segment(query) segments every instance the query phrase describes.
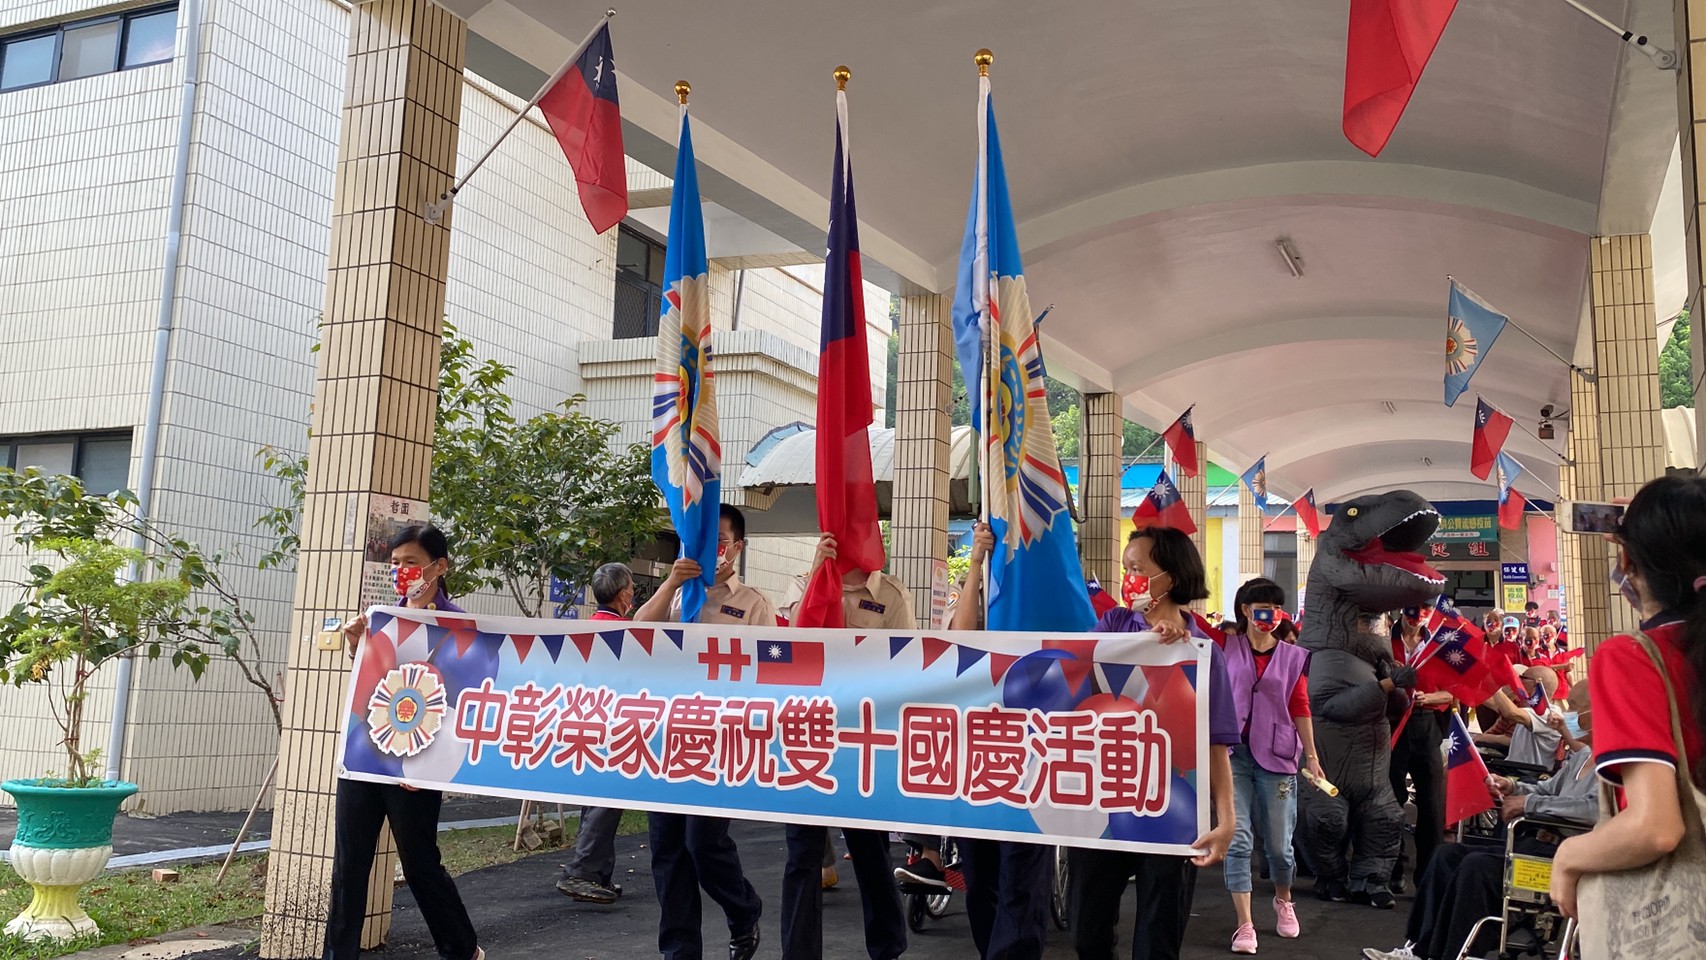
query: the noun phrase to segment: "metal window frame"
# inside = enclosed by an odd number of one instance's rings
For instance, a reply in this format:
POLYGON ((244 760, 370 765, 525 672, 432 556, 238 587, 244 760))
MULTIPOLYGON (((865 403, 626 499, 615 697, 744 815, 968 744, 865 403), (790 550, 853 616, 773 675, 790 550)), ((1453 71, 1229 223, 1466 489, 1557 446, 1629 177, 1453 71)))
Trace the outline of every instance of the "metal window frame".
MULTIPOLYGON (((622 233, 630 234, 644 245, 646 252, 646 259, 643 272, 638 274, 618 264, 615 269, 618 281, 645 287, 649 295, 658 301, 659 307, 648 320, 648 332, 638 337, 626 337, 621 339, 644 339, 648 336, 656 337, 661 321, 661 307, 664 291, 663 286, 650 280, 654 258, 661 261, 667 254, 667 247, 643 230, 637 229, 625 222, 618 225, 618 230, 622 233)), ((612 338, 615 339, 617 318, 615 314, 616 302, 612 298, 612 338)))
POLYGON ((125 51, 129 41, 132 22, 136 19, 170 11, 176 13, 181 6, 178 2, 170 2, 70 21, 0 37, 0 73, 4 70, 5 51, 11 44, 53 36, 55 41, 49 80, 0 89, 0 94, 82 79, 167 63, 174 58, 170 55, 163 59, 128 65, 125 64, 125 51), (115 48, 112 69, 102 72, 62 81, 60 73, 66 31, 118 20, 120 28, 115 48))
POLYGON ((0 467, 16 470, 17 447, 22 444, 45 444, 69 442, 73 445, 71 475, 82 481, 85 467, 84 458, 84 444, 90 442, 125 440, 134 446, 136 433, 132 428, 81 432, 61 432, 33 434, 0 435, 0 467))

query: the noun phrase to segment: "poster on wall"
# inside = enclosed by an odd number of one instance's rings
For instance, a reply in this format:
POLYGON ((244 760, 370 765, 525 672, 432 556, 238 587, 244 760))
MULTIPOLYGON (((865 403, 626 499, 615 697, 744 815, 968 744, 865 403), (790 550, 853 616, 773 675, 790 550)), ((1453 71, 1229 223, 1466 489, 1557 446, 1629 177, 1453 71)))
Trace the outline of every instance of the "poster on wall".
POLYGON ((1523 610, 1528 600, 1528 590, 1525 584, 1504 583, 1503 588, 1503 609, 1510 612, 1523 610))
POLYGON ((375 494, 369 497, 361 582, 360 609, 396 603, 398 597, 390 562, 390 541, 406 527, 429 523, 428 506, 425 502, 375 494))
POLYGON ((950 604, 950 575, 948 563, 943 559, 935 559, 932 563, 932 571, 930 605, 930 623, 933 629, 946 629, 950 604))

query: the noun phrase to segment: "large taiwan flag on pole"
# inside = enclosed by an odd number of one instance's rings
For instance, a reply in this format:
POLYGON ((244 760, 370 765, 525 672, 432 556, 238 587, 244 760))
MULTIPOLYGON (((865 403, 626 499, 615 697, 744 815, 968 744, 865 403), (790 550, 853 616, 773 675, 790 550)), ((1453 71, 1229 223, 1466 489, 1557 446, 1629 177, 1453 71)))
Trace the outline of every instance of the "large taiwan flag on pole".
MULTIPOLYGON (((819 530, 835 535, 838 556, 821 564, 810 580, 793 623, 803 627, 844 627, 842 577, 849 570, 877 571, 884 562, 870 452, 868 430, 873 418, 861 266, 849 148, 847 103, 844 89, 838 89, 835 161, 831 186, 828 249, 825 274, 817 405, 816 450, 816 491, 819 530)), ((846 81, 838 70, 838 86, 846 81)))
POLYGON ((989 560, 986 627, 991 630, 1086 631, 1095 623, 1069 518, 1066 479, 1060 466, 1048 414, 1041 351, 1017 242, 984 55, 982 51, 977 112, 978 154, 953 306, 955 341, 972 407, 973 426, 980 436, 980 475, 983 511, 997 542, 989 560))
POLYGON ((607 18, 594 32, 576 57, 567 65, 537 104, 569 161, 576 180, 584 212, 596 233, 603 233, 626 217, 629 208, 624 150, 614 62, 607 18))
POLYGON ((684 85, 681 89, 680 129, 664 269, 665 293, 658 340, 653 411, 652 477, 666 502, 681 542, 681 556, 699 562, 702 576, 683 585, 680 595, 683 622, 696 622, 717 567, 721 461, 718 422, 710 365, 710 320, 704 228, 684 85))

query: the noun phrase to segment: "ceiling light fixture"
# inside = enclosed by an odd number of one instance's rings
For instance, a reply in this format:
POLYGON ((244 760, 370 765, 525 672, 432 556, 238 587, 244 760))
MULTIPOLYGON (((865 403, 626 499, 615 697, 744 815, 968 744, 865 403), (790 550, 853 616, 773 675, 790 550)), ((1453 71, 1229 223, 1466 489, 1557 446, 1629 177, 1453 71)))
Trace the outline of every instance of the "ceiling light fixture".
POLYGON ((1390 414, 1395 415, 1397 412, 1395 404, 1390 401, 1383 401, 1382 404, 1385 410, 1390 414))
POLYGON ((1275 246, 1282 257, 1294 278, 1300 279, 1304 277, 1303 262, 1301 258, 1295 251, 1289 238, 1282 237, 1275 240, 1275 246))

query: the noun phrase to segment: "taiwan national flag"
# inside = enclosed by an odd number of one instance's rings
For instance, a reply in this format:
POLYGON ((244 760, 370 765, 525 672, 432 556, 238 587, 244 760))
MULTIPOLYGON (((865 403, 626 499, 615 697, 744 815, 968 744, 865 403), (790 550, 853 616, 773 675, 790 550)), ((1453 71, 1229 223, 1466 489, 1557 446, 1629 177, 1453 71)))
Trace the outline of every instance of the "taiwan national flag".
POLYGON ((1173 481, 1163 469, 1159 475, 1156 482, 1135 510, 1132 518, 1135 527, 1140 529, 1152 525, 1171 527, 1188 534, 1194 533, 1197 528, 1173 481))
POLYGON ((822 684, 825 665, 823 642, 770 640, 759 642, 757 649, 756 682, 760 684, 802 686, 818 686, 822 684))
POLYGON ((1520 527, 1524 511, 1527 503, 1526 498, 1512 486, 1515 480, 1524 471, 1519 463, 1507 454, 1500 451, 1496 459, 1499 485, 1498 508, 1498 519, 1500 527, 1504 529, 1516 529, 1520 527))
POLYGON ((1181 414, 1163 433, 1163 438, 1168 449, 1182 476, 1197 477, 1200 473, 1200 464, 1198 460, 1192 413, 1194 405, 1181 414))
POLYGON ((1303 495, 1294 502, 1293 506, 1299 518, 1312 538, 1319 538, 1321 530, 1320 518, 1315 499, 1313 488, 1305 490, 1303 495))
POLYGON ((1469 706, 1479 706, 1505 686, 1517 683, 1508 659, 1485 644, 1481 631, 1470 622, 1454 612, 1445 613, 1435 610, 1424 624, 1431 632, 1427 647, 1419 655, 1416 667, 1418 682, 1422 687, 1448 691, 1469 706))
POLYGON ((654 379, 652 477, 668 508, 681 544, 681 556, 697 561, 703 571, 700 577, 683 584, 680 594, 682 621, 696 623, 709 587, 714 583, 718 554, 721 456, 718 419, 710 366, 710 323, 708 273, 701 202, 697 182, 687 107, 683 103, 663 277, 665 286, 654 379))
POLYGON ((872 420, 871 382, 854 193, 848 146, 848 112, 845 92, 838 90, 835 164, 832 176, 828 250, 825 273, 817 402, 816 453, 816 492, 819 530, 835 535, 837 556, 820 565, 808 584, 793 621, 796 626, 836 628, 844 627, 842 575, 849 570, 877 571, 883 567, 884 557, 872 470, 868 430, 872 420))
POLYGON ((1451 726, 1446 743, 1447 759, 1445 827, 1493 808, 1493 800, 1486 783, 1489 773, 1458 711, 1449 711, 1451 726))
POLYGON ((626 168, 614 64, 608 22, 599 28, 576 60, 569 64, 537 104, 565 154, 575 176, 584 211, 595 232, 602 234, 625 218, 629 209, 626 168))
POLYGON ((952 325, 980 447, 981 501, 996 541, 989 563, 986 628, 992 630, 1088 631, 1096 619, 1089 602, 1068 509, 1068 491, 1050 425, 1040 341, 1020 256, 988 77, 980 77, 976 119, 979 136, 976 168, 952 308, 952 325))
POLYGON ((1377 157, 1389 141, 1456 6, 1456 0, 1351 0, 1347 42, 1342 131, 1350 142, 1369 155, 1377 157))
POLYGON ((1478 479, 1487 480, 1491 470, 1500 454, 1514 420, 1478 396, 1474 431, 1472 439, 1471 471, 1478 479))
POLYGON ((1109 611, 1119 606, 1118 602, 1104 590, 1098 578, 1092 577, 1087 582, 1087 589, 1093 611, 1098 619, 1109 611))
POLYGON ((1448 302, 1448 323, 1445 342, 1446 366, 1444 381, 1444 402, 1449 408, 1465 392, 1471 379, 1508 322, 1508 317, 1495 310, 1477 295, 1453 279, 1448 302))

